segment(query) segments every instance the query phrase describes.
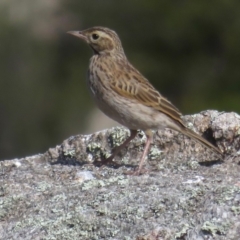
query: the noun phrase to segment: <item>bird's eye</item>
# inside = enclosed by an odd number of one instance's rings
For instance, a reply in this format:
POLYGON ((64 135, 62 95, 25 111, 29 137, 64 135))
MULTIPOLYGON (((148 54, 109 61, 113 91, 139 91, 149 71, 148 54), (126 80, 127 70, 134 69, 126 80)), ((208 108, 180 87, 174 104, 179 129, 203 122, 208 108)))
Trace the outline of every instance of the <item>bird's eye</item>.
POLYGON ((93 35, 92 33, 92 38, 93 40, 97 40, 99 37, 99 35, 94 33, 93 35))

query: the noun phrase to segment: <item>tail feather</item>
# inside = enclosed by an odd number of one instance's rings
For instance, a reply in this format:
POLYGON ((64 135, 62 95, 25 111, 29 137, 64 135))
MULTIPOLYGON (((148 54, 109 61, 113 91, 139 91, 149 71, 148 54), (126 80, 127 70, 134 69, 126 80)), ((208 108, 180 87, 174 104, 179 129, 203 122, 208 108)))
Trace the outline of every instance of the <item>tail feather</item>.
POLYGON ((204 146, 208 147, 211 150, 215 153, 222 155, 224 154, 218 149, 218 148, 202 137, 198 134, 191 130, 187 128, 183 129, 182 129, 181 133, 195 140, 204 146))

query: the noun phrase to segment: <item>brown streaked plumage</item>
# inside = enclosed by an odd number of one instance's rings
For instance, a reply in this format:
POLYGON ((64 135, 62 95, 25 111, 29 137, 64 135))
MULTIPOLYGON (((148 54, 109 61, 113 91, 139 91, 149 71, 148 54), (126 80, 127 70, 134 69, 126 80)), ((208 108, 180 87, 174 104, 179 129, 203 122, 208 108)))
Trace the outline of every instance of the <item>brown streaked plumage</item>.
POLYGON ((146 145, 138 168, 135 172, 136 175, 141 173, 143 163, 149 149, 152 139, 152 129, 169 128, 180 132, 185 135, 194 139, 214 152, 222 155, 219 149, 197 134, 185 126, 181 118, 182 115, 176 107, 159 93, 142 74, 129 63, 126 57, 119 38, 115 32, 105 27, 94 27, 83 31, 70 31, 69 33, 83 40, 90 45, 94 53, 91 59, 88 74, 88 84, 94 99, 97 105, 106 115, 130 129, 131 135, 124 143, 115 149, 110 157, 105 162, 111 161, 121 149, 125 147, 136 135, 138 129, 143 130, 147 137, 146 145))

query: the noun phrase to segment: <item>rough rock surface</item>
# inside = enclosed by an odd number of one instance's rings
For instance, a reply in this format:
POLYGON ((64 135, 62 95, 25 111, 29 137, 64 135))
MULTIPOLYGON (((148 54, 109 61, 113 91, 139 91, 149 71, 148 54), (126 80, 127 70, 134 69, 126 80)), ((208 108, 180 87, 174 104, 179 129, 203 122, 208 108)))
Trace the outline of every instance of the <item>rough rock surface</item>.
POLYGON ((136 239, 141 240, 180 239, 199 240, 210 239, 223 240, 240 239, 240 116, 235 113, 220 113, 216 111, 206 111, 199 114, 183 117, 189 127, 202 134, 220 148, 226 154, 223 160, 201 145, 178 133, 171 130, 157 131, 145 166, 148 171, 140 176, 133 176, 125 174, 137 166, 145 141, 145 135, 140 131, 137 138, 130 143, 127 149, 123 150, 116 160, 119 166, 109 166, 97 167, 99 161, 110 154, 112 147, 119 145, 129 134, 128 130, 121 127, 114 128, 95 133, 91 135, 80 135, 69 138, 60 145, 50 149, 46 153, 20 159, 7 160, 0 162, 0 239, 104 239, 136 239))

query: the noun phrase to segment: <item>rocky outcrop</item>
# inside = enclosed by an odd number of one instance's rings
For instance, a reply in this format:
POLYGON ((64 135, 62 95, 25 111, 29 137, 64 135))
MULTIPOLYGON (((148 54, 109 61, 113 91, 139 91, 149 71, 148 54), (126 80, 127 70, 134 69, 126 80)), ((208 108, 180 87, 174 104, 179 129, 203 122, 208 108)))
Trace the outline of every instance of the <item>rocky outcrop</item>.
POLYGON ((145 164, 146 173, 140 176, 133 176, 126 174, 137 166, 145 141, 145 135, 140 131, 138 135, 120 155, 115 159, 116 165, 99 167, 102 159, 110 155, 112 148, 118 145, 126 138, 129 133, 127 129, 120 127, 105 130, 89 135, 80 135, 71 137, 58 146, 49 149, 46 153, 20 159, 7 160, 0 162, 0 239, 136 239, 140 240, 167 239, 187 239, 191 240, 216 239, 240 239, 240 116, 235 113, 220 113, 216 111, 206 111, 198 114, 184 117, 188 127, 202 134, 210 141, 218 146, 224 153, 225 157, 221 158, 192 140, 178 133, 167 129, 163 131, 157 131, 154 136, 154 141, 145 164))

